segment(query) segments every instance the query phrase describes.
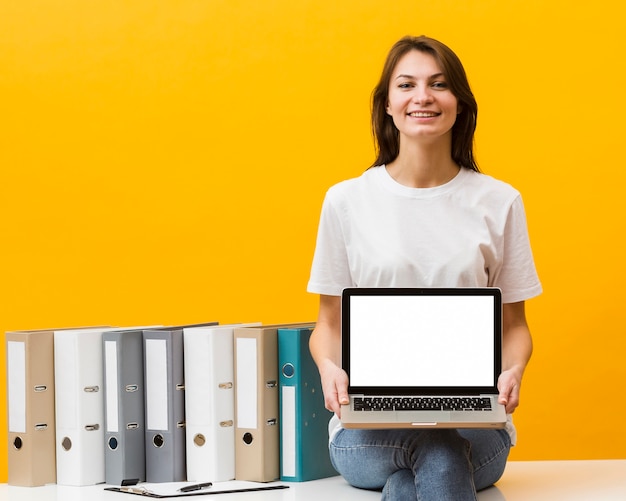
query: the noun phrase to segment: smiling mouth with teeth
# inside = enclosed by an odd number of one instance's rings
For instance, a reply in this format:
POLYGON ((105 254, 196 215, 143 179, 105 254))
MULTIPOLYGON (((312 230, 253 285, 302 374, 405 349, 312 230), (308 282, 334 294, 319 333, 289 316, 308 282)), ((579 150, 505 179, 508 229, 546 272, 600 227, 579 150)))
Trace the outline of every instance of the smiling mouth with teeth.
POLYGON ((438 113, 430 112, 413 112, 408 114, 410 115, 408 116, 420 118, 425 118, 434 117, 438 116, 438 113))

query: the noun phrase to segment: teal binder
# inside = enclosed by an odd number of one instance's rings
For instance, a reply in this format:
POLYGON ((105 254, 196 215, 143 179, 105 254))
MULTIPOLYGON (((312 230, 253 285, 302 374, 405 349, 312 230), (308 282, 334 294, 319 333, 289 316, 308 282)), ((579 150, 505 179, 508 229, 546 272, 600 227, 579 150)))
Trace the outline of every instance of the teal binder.
POLYGON ((328 449, 328 423, 333 414, 324 408, 324 401, 319 374, 309 350, 309 339, 313 329, 312 325, 308 327, 286 328, 278 328, 279 394, 280 416, 280 480, 285 481, 301 482, 338 475, 330 461, 328 449))

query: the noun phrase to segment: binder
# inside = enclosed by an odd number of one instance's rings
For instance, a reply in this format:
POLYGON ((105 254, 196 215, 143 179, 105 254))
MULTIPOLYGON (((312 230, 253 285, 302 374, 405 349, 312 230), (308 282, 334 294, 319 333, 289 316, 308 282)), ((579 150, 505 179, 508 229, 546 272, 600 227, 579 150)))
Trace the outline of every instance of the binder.
POLYGON ((234 374, 233 333, 235 326, 255 326, 261 323, 218 326, 192 327, 183 329, 184 353, 186 442, 187 481, 205 481, 209 479, 214 482, 230 481, 235 478, 234 374))
POLYGON ((236 417, 235 430, 235 480, 266 482, 278 479, 280 475, 279 460, 279 418, 278 367, 278 349, 277 330, 281 327, 292 327, 312 325, 308 324, 282 324, 253 327, 239 327, 234 329, 235 381, 235 413, 236 417))
POLYGON ((90 328, 86 329, 58 330, 54 332, 55 401, 56 437, 57 484, 75 486, 94 485, 105 481, 104 448, 104 407, 102 337, 104 332, 116 328, 90 328))
POLYGON ((105 483, 113 485, 120 485, 126 480, 146 481, 145 446, 144 379, 143 331, 139 328, 125 330, 103 332, 104 381, 105 467, 105 483))
POLYGON ((146 481, 156 483, 186 481, 185 412, 184 355, 183 328, 217 325, 217 321, 211 323, 181 326, 143 331, 145 402, 145 435, 146 481))
POLYGON ((8 443, 8 484, 15 486, 40 486, 56 482, 55 426, 54 365, 54 335, 52 329, 39 331, 11 331, 5 333, 6 345, 7 377, 8 443))
POLYGON ((285 481, 301 482, 334 476, 338 474, 331 464, 328 447, 328 422, 332 416, 331 412, 325 409, 324 400, 319 373, 309 350, 309 340, 314 327, 278 328, 278 345, 280 409, 280 480, 285 481))

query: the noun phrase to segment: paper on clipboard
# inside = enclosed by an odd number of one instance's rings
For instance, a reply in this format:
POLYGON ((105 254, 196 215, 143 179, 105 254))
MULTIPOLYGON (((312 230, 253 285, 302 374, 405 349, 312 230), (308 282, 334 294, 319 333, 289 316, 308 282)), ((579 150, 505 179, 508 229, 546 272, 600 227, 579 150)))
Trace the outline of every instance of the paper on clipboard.
POLYGON ((226 482, 216 482, 209 488, 186 492, 180 492, 179 488, 195 484, 191 482, 142 483, 134 486, 107 487, 103 490, 143 496, 151 498, 169 498, 204 495, 213 495, 230 493, 285 489, 290 487, 280 482, 274 482, 264 483, 245 481, 228 481, 226 482))

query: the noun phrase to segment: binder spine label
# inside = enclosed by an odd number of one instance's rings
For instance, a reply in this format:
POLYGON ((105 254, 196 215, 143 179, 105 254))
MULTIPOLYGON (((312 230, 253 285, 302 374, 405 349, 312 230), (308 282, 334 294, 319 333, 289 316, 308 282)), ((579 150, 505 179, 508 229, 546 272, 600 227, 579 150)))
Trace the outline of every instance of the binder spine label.
POLYGON ((119 432, 118 405, 117 356, 117 341, 105 341, 105 373, 106 377, 105 384, 106 414, 106 431, 113 433, 119 432))
POLYGON ((282 413, 281 417, 282 421, 282 470, 281 475, 287 477, 296 477, 296 395, 295 386, 291 386, 283 386, 282 391, 282 413))
POLYGON ((78 416, 79 412, 77 396, 78 382, 77 372, 78 358, 77 340, 72 332, 59 334, 58 332, 54 335, 55 379, 55 405, 57 421, 57 430, 76 430, 79 426, 79 420, 78 416))
POLYGON ((167 372, 168 368, 167 355, 167 341, 163 339, 146 339, 145 345, 146 397, 146 428, 152 430, 168 430, 168 403, 167 372))
POLYGON ((236 366, 237 368, 237 425, 239 428, 252 429, 257 429, 257 341, 253 338, 237 338, 236 342, 237 354, 236 366))
POLYGON ((26 363, 25 342, 8 341, 7 346, 8 380, 8 400, 10 403, 8 411, 8 428, 9 432, 22 433, 26 433, 26 363))

